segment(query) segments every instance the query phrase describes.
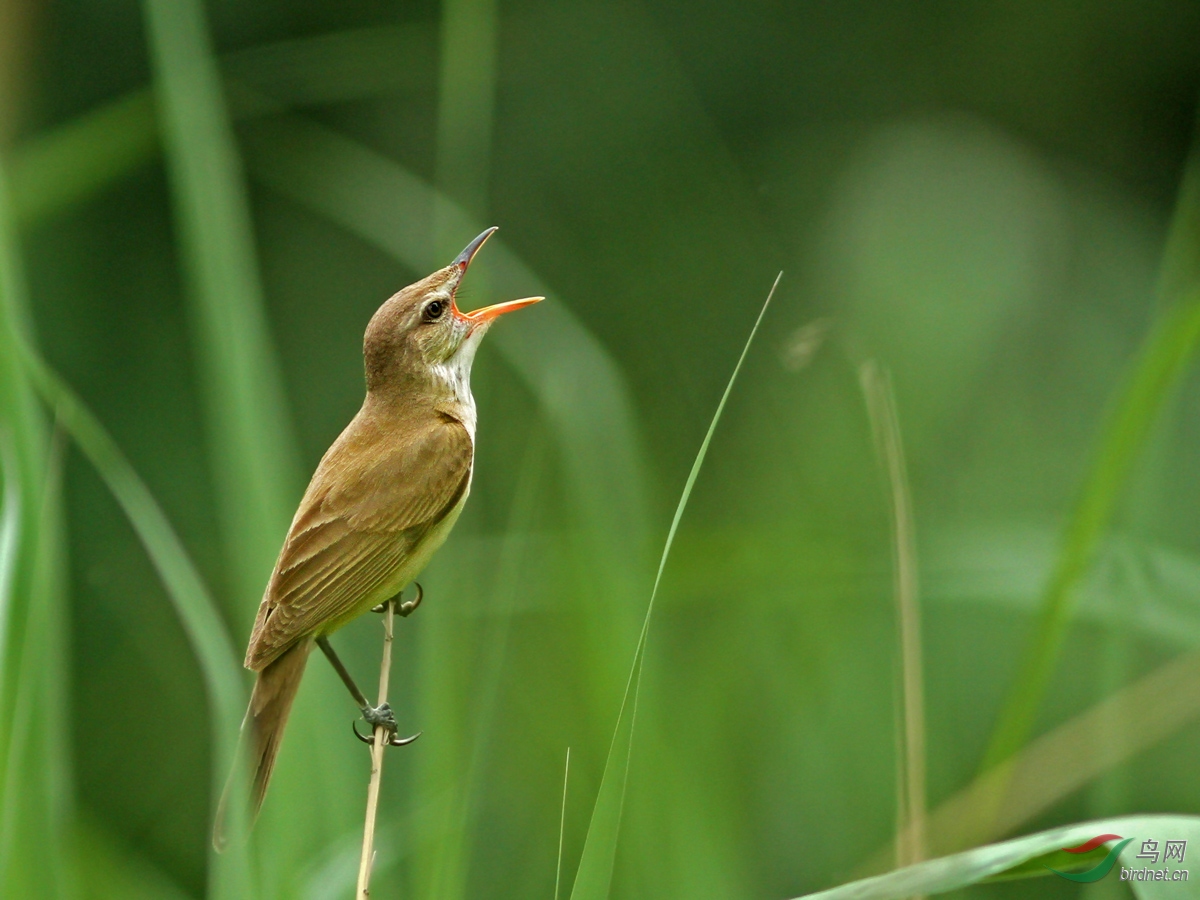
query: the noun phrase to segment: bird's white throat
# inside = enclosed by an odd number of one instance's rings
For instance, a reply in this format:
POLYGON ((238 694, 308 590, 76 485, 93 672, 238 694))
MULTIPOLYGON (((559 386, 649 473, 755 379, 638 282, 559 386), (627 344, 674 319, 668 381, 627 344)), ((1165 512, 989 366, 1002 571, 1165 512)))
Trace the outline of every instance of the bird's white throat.
POLYGON ((435 384, 445 390, 445 398, 461 410, 462 421, 473 439, 476 431, 476 407, 470 386, 470 375, 475 356, 484 333, 488 330, 487 323, 482 323, 473 328, 454 354, 447 360, 432 367, 431 374, 435 384))

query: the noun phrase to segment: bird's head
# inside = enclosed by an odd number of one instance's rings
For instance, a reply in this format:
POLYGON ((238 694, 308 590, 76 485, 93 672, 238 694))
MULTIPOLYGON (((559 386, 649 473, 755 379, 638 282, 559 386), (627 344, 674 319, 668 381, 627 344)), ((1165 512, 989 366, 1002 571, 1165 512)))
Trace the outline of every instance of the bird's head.
POLYGON ((428 384, 435 387, 447 379, 452 387, 467 387, 472 362, 482 336, 499 316, 540 301, 543 297, 532 297, 504 302, 466 313, 461 312, 456 305, 456 293, 476 252, 497 229, 493 226, 474 238, 451 264, 404 288, 386 301, 372 317, 364 337, 364 356, 368 391, 384 390, 391 386, 401 389, 428 384))

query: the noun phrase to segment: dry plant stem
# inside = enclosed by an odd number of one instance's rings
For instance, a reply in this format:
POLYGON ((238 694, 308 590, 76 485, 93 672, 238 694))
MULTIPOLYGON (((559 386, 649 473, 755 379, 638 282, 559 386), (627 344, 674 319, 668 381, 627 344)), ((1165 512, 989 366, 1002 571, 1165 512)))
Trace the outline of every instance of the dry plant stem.
POLYGON ((861 365, 860 376, 878 456, 886 475, 890 492, 894 546, 898 639, 902 671, 901 686, 902 723, 898 737, 899 752, 898 825, 896 840, 896 861, 898 866, 909 865, 926 859, 926 781, 923 665, 914 522, 901 435, 889 373, 872 360, 861 365))
MULTIPOLYGON (((374 840, 384 753, 388 746, 391 736, 383 725, 376 725, 374 732, 374 741, 371 748, 371 768, 362 849, 357 886, 356 897, 362 900, 369 898, 369 884, 374 854, 374 840)), ((380 674, 380 682, 377 705, 382 707, 387 701, 387 692, 390 673, 395 605, 395 599, 387 601, 384 616, 384 629, 385 635, 380 674)))

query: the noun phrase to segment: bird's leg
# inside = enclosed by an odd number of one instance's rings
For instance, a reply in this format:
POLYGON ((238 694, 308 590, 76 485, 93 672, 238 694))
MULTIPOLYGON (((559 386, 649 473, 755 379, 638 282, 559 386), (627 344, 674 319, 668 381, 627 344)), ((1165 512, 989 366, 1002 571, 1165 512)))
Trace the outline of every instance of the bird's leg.
MULTIPOLYGON (((393 711, 386 702, 375 708, 369 703, 332 647, 327 637, 317 637, 316 642, 344 683, 360 709, 363 717, 372 727, 381 726, 388 731, 390 738, 389 743, 394 746, 401 746, 415 740, 416 736, 405 738, 395 738, 398 728, 393 711)), ((355 734, 366 743, 372 743, 373 737, 363 737, 355 728, 355 734)))
POLYGON ((369 706, 368 702, 348 671, 337 655, 326 637, 316 637, 316 642, 325 655, 348 689, 357 704, 362 708, 369 706))
MULTIPOLYGON (((382 727, 388 732, 388 743, 392 746, 402 746, 415 741, 419 734, 404 738, 395 737, 399 727, 389 704, 385 702, 376 707, 371 705, 333 649, 327 637, 322 636, 315 639, 318 645, 342 680, 362 712, 362 716, 373 728, 382 727)), ((405 617, 411 614, 420 604, 423 598, 423 589, 416 583, 417 595, 412 601, 400 602, 401 593, 372 609, 376 612, 386 612, 390 604, 395 607, 395 612, 405 617)), ((358 732, 357 727, 352 726, 357 737, 365 743, 373 743, 373 736, 364 736, 358 732)))
MULTIPOLYGON (((406 618, 421 604, 423 597, 423 589, 420 584, 413 582, 417 593, 413 600, 401 602, 403 591, 383 603, 372 608, 372 612, 381 613, 387 613, 390 607, 394 613, 406 618)), ((420 736, 420 732, 406 738, 396 738, 396 726, 393 717, 389 727, 389 738, 388 742, 390 746, 402 746, 413 742, 420 736)), ((373 743, 373 737, 363 736, 354 726, 354 734, 362 741, 369 744, 373 743)), ((391 716, 391 710, 386 702, 373 712, 384 710, 391 716)), ((370 724, 375 722, 364 709, 364 717, 370 724)))

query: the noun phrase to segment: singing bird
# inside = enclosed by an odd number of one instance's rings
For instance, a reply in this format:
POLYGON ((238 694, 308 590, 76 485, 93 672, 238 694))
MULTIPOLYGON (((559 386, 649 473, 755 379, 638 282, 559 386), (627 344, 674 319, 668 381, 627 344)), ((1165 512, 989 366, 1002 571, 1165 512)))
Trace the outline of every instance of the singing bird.
MULTIPOLYGON (((542 300, 539 296, 510 301, 463 314, 454 298, 474 255, 495 230, 494 226, 476 237, 450 265, 397 292, 372 316, 364 336, 366 395, 362 408, 323 456, 300 503, 267 586, 251 634, 244 665, 258 674, 243 727, 254 739, 252 808, 255 815, 262 804, 288 716, 314 642, 326 653, 355 696, 368 722, 396 729, 390 709, 370 707, 333 652, 326 637, 358 615, 398 595, 413 580, 444 541, 463 508, 471 486, 477 409, 469 386, 472 363, 482 338, 497 317, 542 300)), ((220 813, 213 840, 222 844, 220 813)))

